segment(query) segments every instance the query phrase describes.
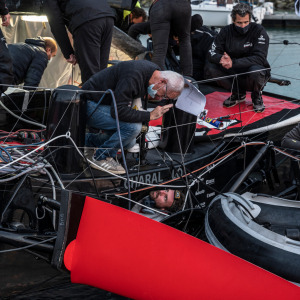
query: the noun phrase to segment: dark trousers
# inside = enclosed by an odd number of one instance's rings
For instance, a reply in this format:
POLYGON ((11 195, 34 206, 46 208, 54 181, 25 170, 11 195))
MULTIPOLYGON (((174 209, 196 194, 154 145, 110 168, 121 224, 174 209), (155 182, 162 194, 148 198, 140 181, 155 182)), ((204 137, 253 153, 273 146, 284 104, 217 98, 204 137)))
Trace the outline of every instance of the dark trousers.
POLYGON ((229 76, 229 78, 224 78, 217 80, 217 84, 222 87, 234 93, 244 93, 247 91, 251 91, 252 99, 258 97, 263 89, 268 80, 270 76, 270 70, 262 70, 266 68, 259 65, 254 65, 248 68, 242 69, 233 69, 235 68, 227 69, 223 68, 221 65, 208 62, 205 67, 205 78, 208 79, 229 76), (244 75, 238 75, 242 73, 248 73, 244 75), (237 75, 235 76, 230 76, 231 75, 237 75))
POLYGON ((8 87, 8 85, 12 85, 14 82, 12 60, 7 47, 5 38, 0 28, 0 93, 5 92, 8 87))
POLYGON ((169 35, 171 33, 178 36, 179 42, 180 67, 183 75, 192 76, 192 54, 190 38, 191 10, 190 2, 187 0, 158 0, 152 7, 150 11, 150 22, 153 44, 153 50, 154 52, 152 62, 156 63, 163 71, 164 68, 166 55, 168 47, 169 35))
POLYGON ((113 31, 114 23, 114 19, 111 17, 105 17, 90 21, 85 23, 75 30, 73 35, 75 52, 81 72, 81 77, 83 83, 89 79, 93 75, 101 70, 106 68, 108 63, 113 31))

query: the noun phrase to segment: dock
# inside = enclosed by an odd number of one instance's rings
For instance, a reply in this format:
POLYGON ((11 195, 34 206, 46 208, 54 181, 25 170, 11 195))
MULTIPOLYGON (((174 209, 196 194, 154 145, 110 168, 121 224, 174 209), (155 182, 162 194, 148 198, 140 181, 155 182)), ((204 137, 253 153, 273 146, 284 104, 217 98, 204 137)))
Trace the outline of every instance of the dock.
POLYGON ((276 14, 269 15, 265 15, 263 20, 262 25, 265 27, 280 27, 284 28, 289 27, 300 27, 300 17, 295 14, 291 13, 274 13, 276 14))

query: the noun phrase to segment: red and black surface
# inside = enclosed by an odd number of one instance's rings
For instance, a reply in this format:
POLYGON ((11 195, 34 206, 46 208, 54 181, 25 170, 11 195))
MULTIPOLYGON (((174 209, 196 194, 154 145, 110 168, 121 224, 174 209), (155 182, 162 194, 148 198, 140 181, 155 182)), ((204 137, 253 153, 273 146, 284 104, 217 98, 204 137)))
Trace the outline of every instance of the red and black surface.
POLYGON ((230 108, 223 107, 223 103, 231 94, 227 92, 216 91, 206 95, 206 102, 207 116, 212 119, 236 121, 230 125, 223 129, 211 128, 197 124, 197 133, 204 132, 202 137, 198 136, 197 139, 213 139, 223 137, 229 134, 241 134, 255 130, 256 132, 262 132, 270 130, 270 126, 277 124, 278 128, 286 126, 287 123, 296 124, 300 119, 296 120, 292 120, 292 118, 297 117, 300 112, 300 106, 299 102, 288 99, 282 99, 285 98, 263 95, 263 99, 265 106, 265 110, 261 113, 254 112, 250 93, 247 92, 246 101, 230 108))

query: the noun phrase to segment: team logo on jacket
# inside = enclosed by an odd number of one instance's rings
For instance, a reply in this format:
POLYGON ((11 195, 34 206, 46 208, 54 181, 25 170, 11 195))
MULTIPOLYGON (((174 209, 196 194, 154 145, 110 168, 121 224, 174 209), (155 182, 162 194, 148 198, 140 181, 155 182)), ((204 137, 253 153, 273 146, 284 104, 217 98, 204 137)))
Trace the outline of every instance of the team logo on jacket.
POLYGON ((248 47, 252 47, 253 44, 249 42, 248 42, 244 44, 244 48, 248 47))
POLYGON ((217 53, 215 52, 216 46, 214 42, 213 42, 211 46, 211 49, 209 51, 211 56, 213 56, 217 53))
POLYGON ((263 35, 261 35, 258 39, 258 44, 265 44, 265 39, 263 35))

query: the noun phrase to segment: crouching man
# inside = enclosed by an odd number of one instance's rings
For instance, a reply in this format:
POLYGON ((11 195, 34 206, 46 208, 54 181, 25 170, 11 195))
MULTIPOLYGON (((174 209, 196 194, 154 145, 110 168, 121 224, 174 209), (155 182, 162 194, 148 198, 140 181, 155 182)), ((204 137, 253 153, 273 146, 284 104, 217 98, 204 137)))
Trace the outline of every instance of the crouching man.
POLYGON ((136 142, 136 137, 141 132, 142 122, 147 122, 158 119, 170 109, 173 105, 157 106, 152 112, 135 110, 132 106, 134 99, 140 98, 143 100, 147 98, 153 101, 159 101, 163 99, 176 99, 181 93, 184 87, 184 79, 180 74, 170 71, 160 71, 158 66, 152 62, 140 60, 142 61, 129 61, 121 62, 94 75, 82 85, 82 89, 87 100, 87 125, 94 128, 105 131, 107 133, 105 138, 100 134, 87 133, 86 138, 86 147, 93 147, 97 149, 92 158, 93 163, 91 167, 101 170, 106 170, 115 174, 124 174, 125 170, 115 159, 117 152, 120 147, 114 104, 111 93, 97 93, 93 91, 103 91, 112 90, 115 97, 120 129, 121 137, 124 148, 131 148, 136 142))
POLYGON ((263 112, 265 108, 262 96, 262 91, 270 76, 270 66, 267 60, 267 56, 269 45, 269 38, 265 30, 262 26, 251 21, 252 12, 250 6, 244 3, 239 3, 233 7, 231 14, 233 23, 222 28, 212 44, 208 54, 209 63, 205 67, 206 78, 215 78, 222 77, 216 83, 226 89, 232 91, 232 95, 224 101, 223 106, 228 108, 236 105, 246 100, 246 91, 250 91, 254 110, 256 112, 263 112))

